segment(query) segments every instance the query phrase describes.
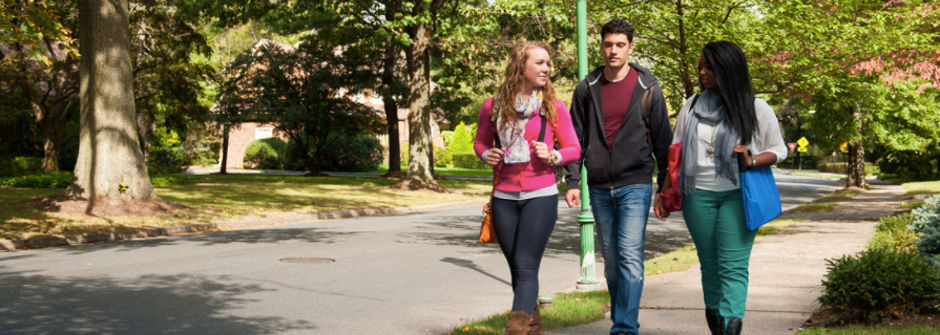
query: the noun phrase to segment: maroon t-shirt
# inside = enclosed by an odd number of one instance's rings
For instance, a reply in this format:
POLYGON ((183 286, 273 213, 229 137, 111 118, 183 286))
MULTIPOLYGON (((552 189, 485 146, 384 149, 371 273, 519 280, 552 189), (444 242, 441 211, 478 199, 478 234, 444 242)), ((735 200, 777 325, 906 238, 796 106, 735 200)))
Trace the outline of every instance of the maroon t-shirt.
POLYGON ((638 75, 636 70, 631 68, 627 76, 619 82, 610 82, 602 75, 600 80, 602 92, 602 102, 605 133, 608 146, 611 146, 614 139, 621 126, 632 98, 633 92, 638 81, 638 75))

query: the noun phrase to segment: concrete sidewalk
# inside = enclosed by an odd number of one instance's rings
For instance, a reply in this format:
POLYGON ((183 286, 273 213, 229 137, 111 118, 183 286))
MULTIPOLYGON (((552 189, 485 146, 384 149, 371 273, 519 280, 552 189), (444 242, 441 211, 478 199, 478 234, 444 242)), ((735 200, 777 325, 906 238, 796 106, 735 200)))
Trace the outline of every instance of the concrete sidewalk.
MULTIPOLYGON (((853 200, 840 204, 832 213, 804 215, 805 219, 771 235, 760 238, 755 242, 750 263, 750 279, 746 315, 743 321, 743 334, 794 334, 819 306, 816 300, 821 293, 821 283, 827 271, 826 259, 836 258, 861 251, 873 235, 878 218, 894 214, 905 189, 898 185, 875 185, 870 191, 860 194, 853 200)), ((698 265, 684 271, 646 277, 639 318, 641 334, 703 334, 708 332, 704 314, 704 306, 698 265)), ((594 323, 546 332, 553 335, 596 334, 607 334, 611 325, 609 318, 594 323)), ((801 217, 786 213, 784 217, 801 217)))

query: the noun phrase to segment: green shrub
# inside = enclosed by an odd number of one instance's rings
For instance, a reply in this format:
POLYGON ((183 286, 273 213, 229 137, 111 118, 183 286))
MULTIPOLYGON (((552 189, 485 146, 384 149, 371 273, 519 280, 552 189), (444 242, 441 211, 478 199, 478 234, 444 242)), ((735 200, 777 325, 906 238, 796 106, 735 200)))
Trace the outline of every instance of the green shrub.
POLYGON ((72 172, 56 172, 54 173, 42 173, 5 177, 0 177, 0 185, 12 187, 37 188, 63 188, 71 184, 73 177, 72 172))
POLYGON ((453 152, 453 161, 454 167, 458 168, 477 169, 487 169, 492 168, 483 162, 475 153, 471 152, 453 152))
POLYGON ((876 234, 869 243, 868 249, 878 249, 896 252, 915 250, 915 245, 918 241, 918 234, 908 228, 911 224, 913 219, 911 213, 903 213, 897 215, 881 218, 880 223, 876 227, 876 234))
POLYGON ((243 161, 244 165, 248 168, 263 169, 279 169, 282 167, 281 158, 286 151, 287 144, 283 140, 274 137, 252 141, 245 150, 245 155, 243 161))
POLYGON ((914 231, 923 234, 920 240, 917 244, 917 248, 928 261, 937 266, 940 266, 940 194, 924 200, 924 205, 911 211, 913 217, 911 227, 914 231))
POLYGON ((152 147, 149 148, 147 158, 148 172, 154 174, 163 174, 180 172, 190 165, 192 161, 190 157, 185 152, 181 147, 152 147))
POLYGON ((823 294, 818 300, 834 314, 836 319, 842 322, 853 322, 857 321, 876 322, 891 316, 896 312, 909 313, 917 313, 930 306, 940 295, 940 280, 937 269, 929 264, 915 252, 903 252, 897 253, 881 249, 865 250, 857 256, 844 256, 840 259, 828 259, 828 273, 823 281, 823 294))
POLYGON ((379 141, 375 138, 365 134, 356 134, 354 135, 338 135, 330 141, 336 144, 328 146, 322 152, 317 155, 316 159, 322 159, 322 163, 321 168, 326 171, 348 171, 355 172, 375 170, 382 163, 384 156, 384 150, 379 141))
POLYGON ((448 144, 448 150, 454 153, 473 152, 473 144, 476 133, 476 124, 465 125, 462 121, 455 127, 453 136, 448 144))
POLYGON ((448 167, 454 165, 453 159, 453 155, 450 151, 445 148, 438 147, 434 147, 434 167, 448 167))

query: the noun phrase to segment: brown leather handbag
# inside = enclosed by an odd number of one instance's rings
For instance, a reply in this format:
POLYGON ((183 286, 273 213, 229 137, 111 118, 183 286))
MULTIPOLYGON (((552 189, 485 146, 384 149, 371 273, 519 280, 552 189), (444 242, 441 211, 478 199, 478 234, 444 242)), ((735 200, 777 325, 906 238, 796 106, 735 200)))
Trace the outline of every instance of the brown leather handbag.
POLYGON ((493 195, 500 171, 503 164, 501 161, 497 166, 496 172, 493 177, 493 187, 489 201, 485 204, 483 209, 484 217, 481 225, 479 241, 483 243, 493 243, 498 242, 493 222, 493 210, 492 206, 493 202, 493 195))

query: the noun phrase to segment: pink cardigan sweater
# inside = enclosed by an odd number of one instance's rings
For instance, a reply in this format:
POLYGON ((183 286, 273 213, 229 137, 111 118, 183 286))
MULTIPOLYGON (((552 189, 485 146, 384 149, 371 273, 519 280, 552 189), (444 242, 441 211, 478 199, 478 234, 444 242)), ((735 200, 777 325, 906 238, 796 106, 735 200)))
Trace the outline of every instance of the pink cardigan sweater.
MULTIPOLYGON (((535 155, 534 151, 530 145, 531 160, 525 163, 506 164, 502 167, 496 186, 498 190, 509 192, 531 191, 551 186, 555 183, 555 176, 552 167, 545 163, 535 155)), ((556 138, 561 147, 558 151, 562 158, 559 166, 563 166, 573 162, 580 158, 581 149, 568 110, 563 102, 555 100, 557 117, 556 124, 546 123, 544 141, 549 148, 553 148, 553 143, 556 138)), ((489 98, 484 103, 480 111, 477 132, 474 143, 474 148, 478 157, 493 146, 494 142, 495 130, 491 117, 493 98, 489 98)), ((541 124, 541 116, 536 115, 526 123, 524 139, 529 142, 537 140, 541 124)))

